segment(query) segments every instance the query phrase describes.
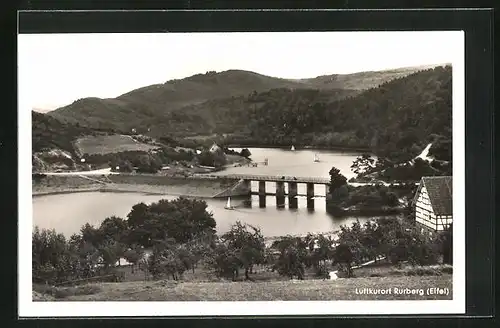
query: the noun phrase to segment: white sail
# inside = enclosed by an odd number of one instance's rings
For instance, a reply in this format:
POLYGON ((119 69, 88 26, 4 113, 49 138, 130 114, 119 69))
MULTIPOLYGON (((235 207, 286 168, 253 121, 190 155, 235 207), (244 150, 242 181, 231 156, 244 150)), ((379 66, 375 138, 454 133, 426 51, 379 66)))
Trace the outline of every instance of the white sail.
POLYGON ((314 157, 314 162, 319 162, 319 158, 318 154, 315 154, 314 157))
POLYGON ((231 208, 231 200, 229 196, 228 198, 226 208, 231 208))
POLYGON ((291 149, 293 152, 295 149, 295 148, 292 144, 291 149))

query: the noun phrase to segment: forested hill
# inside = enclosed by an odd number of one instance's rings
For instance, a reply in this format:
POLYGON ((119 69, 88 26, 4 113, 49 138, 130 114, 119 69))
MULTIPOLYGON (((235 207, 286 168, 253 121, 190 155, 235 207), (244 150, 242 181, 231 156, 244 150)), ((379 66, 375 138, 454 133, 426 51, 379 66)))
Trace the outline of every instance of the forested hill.
POLYGON ((407 158, 418 154, 427 143, 438 138, 442 140, 451 139, 452 90, 451 67, 445 66, 418 72, 405 77, 396 79, 360 93, 355 92, 346 98, 345 90, 324 90, 302 89, 296 90, 276 89, 243 97, 235 97, 189 106, 173 112, 158 121, 144 121, 144 126, 154 124, 153 133, 161 134, 166 131, 180 135, 201 134, 227 134, 226 143, 254 145, 308 145, 312 146, 369 148, 379 154, 395 159, 407 158))
POLYGON ((45 114, 32 111, 32 148, 33 152, 38 152, 53 149, 60 149, 69 152, 70 154, 74 154, 73 142, 77 137, 94 133, 94 131, 88 128, 73 124, 63 123, 45 114))
POLYGON ((341 75, 337 74, 322 76, 316 78, 295 80, 278 78, 263 75, 252 72, 239 70, 231 70, 220 72, 208 72, 204 74, 199 74, 179 80, 173 80, 160 84, 151 85, 131 91, 116 98, 109 99, 91 98, 80 99, 67 106, 52 111, 48 114, 62 121, 81 124, 94 128, 101 128, 128 129, 144 120, 154 120, 162 117, 167 113, 179 108, 202 103, 207 101, 235 97, 246 96, 253 93, 259 93, 268 91, 272 89, 311 89, 334 90, 346 90, 346 94, 352 94, 356 90, 363 90, 393 79, 410 74, 421 68, 415 67, 392 70, 373 72, 365 72, 341 75))
POLYGON ((427 66, 415 67, 408 67, 388 70, 380 71, 370 71, 347 74, 339 74, 319 76, 311 79, 303 79, 299 81, 310 85, 315 88, 343 89, 364 90, 376 87, 386 82, 388 82, 394 79, 404 77, 415 72, 444 65, 425 65, 427 66))
POLYGON ((253 92, 259 92, 275 88, 286 88, 311 87, 300 82, 266 76, 251 72, 236 70, 231 70, 218 73, 210 72, 195 75, 184 79, 167 81, 163 84, 156 84, 137 89, 112 99, 88 98, 80 99, 69 105, 52 111, 48 114, 63 121, 83 124, 92 127, 127 129, 143 119, 160 117, 171 111, 188 105, 200 103, 208 100, 249 94, 253 92))

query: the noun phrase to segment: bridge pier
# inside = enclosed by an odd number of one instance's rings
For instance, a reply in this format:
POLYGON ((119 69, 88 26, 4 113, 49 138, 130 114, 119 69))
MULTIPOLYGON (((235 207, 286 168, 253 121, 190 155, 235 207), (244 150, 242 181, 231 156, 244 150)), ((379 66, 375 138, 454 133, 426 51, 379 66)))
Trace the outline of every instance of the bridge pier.
POLYGON ((265 197, 266 193, 266 182, 264 181, 259 181, 258 185, 259 191, 258 190, 259 195, 264 195, 265 197))
POLYGON ((265 208, 266 206, 266 195, 264 194, 259 194, 259 208, 265 208))
POLYGON ((298 206, 298 200, 296 197, 298 193, 297 190, 297 183, 295 182, 289 182, 288 185, 288 189, 289 207, 292 208, 297 208, 298 206))
POLYGON ((310 209, 314 209, 314 183, 307 183, 307 208, 310 209))
POLYGON ((259 185, 258 189, 259 199, 259 207, 261 208, 265 208, 266 206, 266 182, 264 181, 259 181, 258 185, 259 185))
POLYGON ((285 205, 285 187, 284 182, 280 181, 277 181, 276 184, 276 204, 278 208, 283 208, 285 205))
POLYGON ((243 180, 242 187, 245 190, 243 191, 249 195, 251 195, 251 180, 243 180))

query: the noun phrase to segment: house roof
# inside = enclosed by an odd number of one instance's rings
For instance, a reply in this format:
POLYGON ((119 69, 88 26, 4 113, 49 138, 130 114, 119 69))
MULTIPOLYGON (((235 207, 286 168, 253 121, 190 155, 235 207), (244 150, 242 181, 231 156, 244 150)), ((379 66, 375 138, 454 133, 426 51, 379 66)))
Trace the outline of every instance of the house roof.
POLYGON ((430 176, 428 177, 422 177, 422 183, 426 188, 433 210, 436 215, 452 215, 452 176, 430 176))

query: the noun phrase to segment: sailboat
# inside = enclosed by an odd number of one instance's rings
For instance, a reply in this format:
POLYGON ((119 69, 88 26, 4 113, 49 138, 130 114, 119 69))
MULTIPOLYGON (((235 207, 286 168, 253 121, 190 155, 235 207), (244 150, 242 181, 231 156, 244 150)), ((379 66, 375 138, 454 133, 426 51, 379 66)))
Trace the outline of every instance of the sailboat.
POLYGON ((319 162, 319 160, 320 162, 319 157, 317 153, 314 155, 314 162, 319 162))
POLYGON ((225 207, 224 208, 228 210, 233 210, 234 208, 235 207, 231 206, 231 200, 229 196, 227 202, 227 203, 225 207))
POLYGON ((295 148, 293 144, 291 147, 291 151, 295 151, 295 148))

